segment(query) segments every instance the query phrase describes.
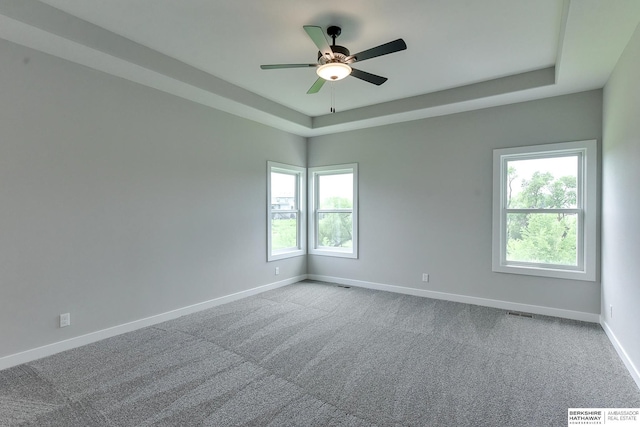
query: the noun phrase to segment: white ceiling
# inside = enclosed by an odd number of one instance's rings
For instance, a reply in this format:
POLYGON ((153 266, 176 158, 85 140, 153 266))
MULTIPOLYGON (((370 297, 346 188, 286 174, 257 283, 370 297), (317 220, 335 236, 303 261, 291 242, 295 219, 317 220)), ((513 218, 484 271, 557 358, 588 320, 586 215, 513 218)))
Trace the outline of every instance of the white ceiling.
POLYGON ((0 0, 0 37, 45 52, 297 134, 310 136, 540 98, 602 87, 640 20, 640 0, 352 0, 348 1, 276 0, 249 2, 234 0, 0 0), (314 68, 260 70, 260 64, 316 62, 317 49, 303 30, 302 25, 342 26, 342 33, 337 42, 355 53, 401 37, 407 42, 408 50, 360 62, 356 68, 390 78, 379 87, 351 77, 326 86, 316 95, 305 94, 316 78, 314 68), (332 84, 338 113, 329 115, 332 84))

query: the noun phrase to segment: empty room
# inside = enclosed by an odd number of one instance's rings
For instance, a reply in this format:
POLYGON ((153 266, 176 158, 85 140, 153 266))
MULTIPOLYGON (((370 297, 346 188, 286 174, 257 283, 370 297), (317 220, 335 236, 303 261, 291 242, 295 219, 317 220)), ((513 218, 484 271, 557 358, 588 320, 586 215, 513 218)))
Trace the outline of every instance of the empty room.
POLYGON ((225 0, 0 0, 0 426, 143 426, 147 425, 274 426, 495 426, 640 425, 640 167, 640 0, 455 0, 345 1, 276 0, 252 2, 225 0))

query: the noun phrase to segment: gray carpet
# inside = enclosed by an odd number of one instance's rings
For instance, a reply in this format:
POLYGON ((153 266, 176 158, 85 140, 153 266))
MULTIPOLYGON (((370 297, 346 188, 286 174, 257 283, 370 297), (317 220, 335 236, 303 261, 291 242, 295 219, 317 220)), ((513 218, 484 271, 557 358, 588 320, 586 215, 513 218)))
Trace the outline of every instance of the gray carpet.
POLYGON ((0 424, 47 426, 145 426, 149 425, 266 426, 566 426, 568 407, 640 407, 640 392, 599 325, 541 316, 531 319, 508 316, 502 310, 377 291, 309 282, 303 282, 82 347, 0 372, 0 424))

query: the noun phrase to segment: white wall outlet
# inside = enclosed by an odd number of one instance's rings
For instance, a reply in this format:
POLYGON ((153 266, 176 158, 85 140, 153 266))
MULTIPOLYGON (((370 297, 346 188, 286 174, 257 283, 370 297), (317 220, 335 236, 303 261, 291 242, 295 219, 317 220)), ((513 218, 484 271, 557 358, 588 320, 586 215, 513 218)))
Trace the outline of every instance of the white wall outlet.
POLYGON ((429 274, 425 273, 423 273, 422 277, 422 281, 425 282, 429 282, 429 274))
POLYGON ((275 275, 279 275, 280 272, 279 267, 275 267, 275 275))
POLYGON ((614 306, 610 305, 610 318, 613 318, 613 307, 614 306))
POLYGON ((69 326, 71 323, 70 317, 70 313, 63 313, 65 314, 60 314, 59 319, 59 327, 61 328, 69 326))

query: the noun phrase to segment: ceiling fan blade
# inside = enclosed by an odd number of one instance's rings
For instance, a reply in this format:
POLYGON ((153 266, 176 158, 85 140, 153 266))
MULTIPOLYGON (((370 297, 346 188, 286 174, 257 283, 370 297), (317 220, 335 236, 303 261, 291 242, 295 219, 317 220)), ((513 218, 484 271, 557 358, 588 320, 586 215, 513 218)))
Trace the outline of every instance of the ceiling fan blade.
POLYGON ((356 69, 352 68, 351 76, 355 77, 362 80, 379 86, 388 80, 386 77, 376 75, 356 69))
POLYGON ((279 69, 296 68, 300 68, 317 67, 317 64, 273 64, 269 65, 261 65, 260 68, 264 70, 273 69, 279 69))
POLYGON ((314 82, 314 83, 308 91, 307 94, 314 94, 320 91, 326 80, 320 77, 314 82))
POLYGON ((362 61, 376 57, 404 50, 407 48, 406 44, 403 39, 398 39, 382 45, 357 53, 346 58, 345 61, 348 62, 362 61))
POLYGON ((328 55, 332 59, 334 58, 334 54, 324 34, 324 30, 318 26, 303 26, 304 29, 323 55, 328 55))

